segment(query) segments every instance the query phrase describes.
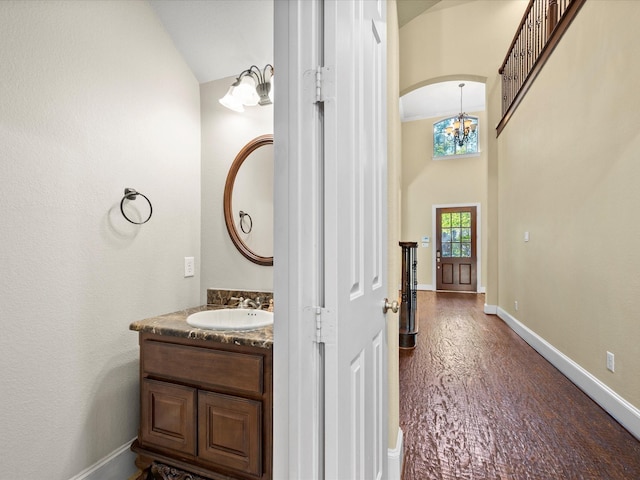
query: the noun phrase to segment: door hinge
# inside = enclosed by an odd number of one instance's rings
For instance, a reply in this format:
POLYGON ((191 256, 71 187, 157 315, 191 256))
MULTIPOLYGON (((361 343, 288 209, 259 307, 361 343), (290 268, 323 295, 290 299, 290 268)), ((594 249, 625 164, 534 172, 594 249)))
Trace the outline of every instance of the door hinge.
POLYGON ((315 103, 322 103, 334 97, 334 69, 329 66, 325 66, 321 67, 317 67, 315 71, 315 103))
POLYGON ((331 311, 325 308, 319 307, 313 307, 315 319, 315 333, 316 331, 315 339, 316 343, 331 344, 335 344, 336 338, 336 330, 335 317, 331 311))

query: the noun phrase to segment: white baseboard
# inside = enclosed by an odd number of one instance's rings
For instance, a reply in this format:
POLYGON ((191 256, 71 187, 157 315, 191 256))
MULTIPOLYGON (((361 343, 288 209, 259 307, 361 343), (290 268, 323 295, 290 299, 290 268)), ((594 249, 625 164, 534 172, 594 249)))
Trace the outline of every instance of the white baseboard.
POLYGON ((541 337, 524 325, 503 309, 498 307, 497 312, 498 316, 524 340, 533 348, 552 364, 570 380, 597 403, 633 435, 640 440, 640 410, 620 396, 614 391, 578 364, 558 350, 541 337))
POLYGON ((484 313, 487 314, 496 315, 498 312, 498 307, 495 305, 484 304, 484 313))
POLYGON ((400 480, 402 475, 403 462, 404 458, 403 449, 403 434, 402 430, 398 427, 398 432, 396 445, 394 449, 388 449, 388 480, 400 480))
POLYGON ((135 473, 137 469, 135 463, 136 454, 130 450, 130 446, 134 439, 132 439, 96 463, 70 479, 71 480, 123 480, 127 479, 135 473))

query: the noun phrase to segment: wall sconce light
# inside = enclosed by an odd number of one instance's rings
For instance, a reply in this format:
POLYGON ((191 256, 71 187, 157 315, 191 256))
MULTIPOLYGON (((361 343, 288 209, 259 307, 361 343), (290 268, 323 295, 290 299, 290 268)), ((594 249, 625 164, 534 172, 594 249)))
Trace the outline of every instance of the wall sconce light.
POLYGON ((243 71, 236 79, 229 89, 225 96, 219 100, 220 104, 232 110, 239 112, 244 112, 244 106, 269 105, 273 103, 273 83, 274 69, 271 64, 267 64, 262 71, 253 64, 249 69, 243 71))

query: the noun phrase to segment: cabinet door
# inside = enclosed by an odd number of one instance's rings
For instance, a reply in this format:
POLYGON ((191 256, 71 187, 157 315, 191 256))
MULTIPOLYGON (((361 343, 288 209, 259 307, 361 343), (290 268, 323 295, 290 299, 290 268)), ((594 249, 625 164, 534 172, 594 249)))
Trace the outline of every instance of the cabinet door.
POLYGON ((257 476, 262 475, 262 402, 232 396, 203 391, 198 391, 198 414, 200 422, 198 436, 198 455, 201 460, 213 463, 257 476))
POLYGON ((140 439, 143 444, 174 450, 195 457, 196 435, 196 389, 148 379, 143 379, 142 386, 140 439))

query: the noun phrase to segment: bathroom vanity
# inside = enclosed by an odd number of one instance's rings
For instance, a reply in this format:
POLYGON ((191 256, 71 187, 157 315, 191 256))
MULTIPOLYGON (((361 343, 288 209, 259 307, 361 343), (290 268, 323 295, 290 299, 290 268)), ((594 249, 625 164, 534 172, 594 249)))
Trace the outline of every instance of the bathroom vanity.
POLYGON ((130 328, 139 332, 140 356, 140 418, 139 433, 131 448, 138 454, 137 465, 143 473, 139 478, 168 479, 226 479, 263 480, 272 479, 272 364, 273 326, 243 331, 198 329, 187 324, 186 319, 190 314, 213 307, 203 306, 132 323, 130 328))

